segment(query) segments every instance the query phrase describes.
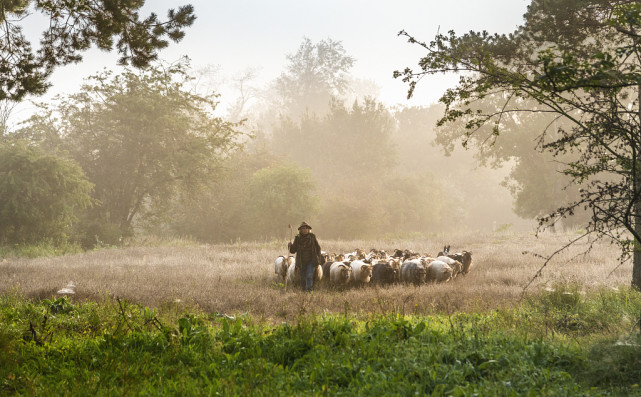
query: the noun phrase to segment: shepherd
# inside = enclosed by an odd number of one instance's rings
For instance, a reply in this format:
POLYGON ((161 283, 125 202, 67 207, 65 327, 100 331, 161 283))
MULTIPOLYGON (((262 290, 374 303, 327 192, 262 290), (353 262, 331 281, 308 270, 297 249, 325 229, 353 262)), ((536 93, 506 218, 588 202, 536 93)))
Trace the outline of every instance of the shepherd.
POLYGON ((307 292, 311 292, 313 287, 313 277, 317 267, 321 265, 320 257, 321 249, 316 236, 311 231, 311 226, 304 221, 298 228, 299 234, 295 236, 293 243, 288 243, 288 248, 291 253, 296 255, 295 265, 300 276, 300 280, 302 289, 307 292))

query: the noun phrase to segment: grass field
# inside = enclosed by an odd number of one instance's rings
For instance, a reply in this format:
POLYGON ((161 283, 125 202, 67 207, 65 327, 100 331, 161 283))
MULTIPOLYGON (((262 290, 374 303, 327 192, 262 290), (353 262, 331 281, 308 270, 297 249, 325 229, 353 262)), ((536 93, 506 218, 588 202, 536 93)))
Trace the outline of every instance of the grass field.
POLYGON ((618 265, 616 247, 601 242, 585 255, 586 244, 577 245, 550 264, 522 298, 523 289, 544 261, 537 255, 549 255, 576 234, 561 235, 489 234, 407 241, 320 241, 328 252, 346 252, 358 248, 405 248, 433 254, 446 243, 454 250, 472 250, 474 259, 471 274, 442 285, 350 288, 342 291, 319 286, 312 295, 284 288, 273 275, 273 260, 283 251, 284 243, 208 245, 177 241, 46 258, 24 259, 9 257, 0 259, 0 395, 72 395, 76 396, 167 395, 185 396, 216 395, 452 395, 641 396, 641 338, 638 327, 641 310, 641 294, 630 289, 631 264, 618 265), (69 299, 55 294, 72 281, 77 292, 69 299))
MULTIPOLYGON (((34 259, 8 258, 0 260, 0 294, 15 289, 27 297, 49 298, 70 282, 76 284, 74 301, 100 300, 106 297, 117 297, 151 307, 173 304, 197 307, 203 311, 234 314, 247 312, 256 318, 276 322, 294 318, 302 313, 377 313, 426 314, 443 312, 476 311, 510 306, 520 299, 524 287, 532 278, 544 261, 536 255, 549 255, 578 234, 543 234, 537 238, 531 234, 478 233, 456 236, 436 236, 432 238, 408 241, 394 240, 364 241, 325 241, 319 236, 322 249, 333 253, 350 252, 357 248, 368 250, 372 248, 384 249, 405 248, 434 255, 446 244, 451 244, 453 252, 464 250, 473 251, 473 262, 470 274, 445 284, 420 286, 398 285, 387 288, 352 288, 339 291, 320 287, 309 297, 290 285, 286 292, 274 276, 273 263, 277 256, 285 253, 285 242, 202 245, 181 241, 118 249, 107 249, 80 254, 34 259)), ((603 287, 612 288, 630 285, 631 263, 619 266, 617 247, 603 242, 598 243, 589 253, 584 255, 588 242, 577 244, 550 263, 530 287, 527 293, 533 293, 543 288, 553 288, 556 283, 576 283, 585 291, 603 287)))

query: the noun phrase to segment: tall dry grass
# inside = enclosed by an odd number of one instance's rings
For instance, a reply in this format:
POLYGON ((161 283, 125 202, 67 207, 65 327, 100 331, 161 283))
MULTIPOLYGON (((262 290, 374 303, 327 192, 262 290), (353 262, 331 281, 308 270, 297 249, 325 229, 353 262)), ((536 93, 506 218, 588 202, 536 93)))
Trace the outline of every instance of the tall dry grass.
MULTIPOLYGON (((436 236, 419 240, 325 241, 319 236, 322 249, 329 252, 349 252, 356 248, 407 249, 435 255, 444 244, 451 244, 452 251, 469 250, 474 253, 471 273, 446 284, 421 286, 397 285, 386 288, 352 288, 341 290, 319 287, 310 296, 289 285, 286 293, 275 278, 273 262, 277 256, 285 253, 285 242, 208 245, 183 245, 110 249, 52 258, 22 259, 0 259, 0 294, 16 290, 28 297, 48 298, 72 281, 76 286, 75 300, 100 300, 106 297, 118 297, 153 307, 173 306, 189 308, 195 305, 205 311, 232 314, 248 312, 256 318, 274 321, 289 320, 300 314, 334 312, 423 314, 464 310, 484 310, 506 306, 518 301, 525 286, 544 262, 538 257, 524 252, 549 255, 578 234, 543 234, 537 238, 530 234, 509 234, 478 233, 453 236, 436 236)), ((603 287, 616 287, 630 284, 632 270, 630 262, 619 267, 617 247, 600 241, 587 255, 580 255, 588 246, 587 241, 576 244, 549 264, 528 290, 530 294, 544 287, 564 282, 577 283, 587 290, 603 287)))

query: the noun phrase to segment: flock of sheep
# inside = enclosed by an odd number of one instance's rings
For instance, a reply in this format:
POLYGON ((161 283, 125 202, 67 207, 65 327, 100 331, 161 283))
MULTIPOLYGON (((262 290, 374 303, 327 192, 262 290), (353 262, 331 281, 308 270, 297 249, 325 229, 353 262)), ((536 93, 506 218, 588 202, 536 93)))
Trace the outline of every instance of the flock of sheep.
MULTIPOLYGON (((465 275, 469 272, 472 264, 472 253, 468 251, 453 254, 449 253, 450 246, 446 246, 435 258, 428 255, 421 255, 410 250, 394 249, 394 254, 389 255, 383 250, 372 249, 366 254, 360 249, 344 254, 334 254, 322 253, 323 265, 317 267, 313 281, 336 286, 375 284, 381 285, 392 284, 401 282, 419 285, 426 283, 440 283, 449 281, 461 274, 465 275)), ((299 275, 294 256, 280 256, 275 260, 274 267, 275 273, 280 280, 296 285, 300 283, 299 275)))

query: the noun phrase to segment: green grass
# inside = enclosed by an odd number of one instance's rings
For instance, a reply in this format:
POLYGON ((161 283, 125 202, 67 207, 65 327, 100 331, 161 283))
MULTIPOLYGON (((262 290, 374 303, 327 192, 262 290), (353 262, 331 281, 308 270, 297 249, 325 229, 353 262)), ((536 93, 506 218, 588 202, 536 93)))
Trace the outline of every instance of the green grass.
MULTIPOLYGON (((20 243, 0 245, 0 261, 4 258, 27 258, 50 257, 60 256, 70 254, 75 254, 87 251, 103 249, 115 248, 116 246, 101 243, 96 245, 89 249, 84 249, 80 243, 72 241, 50 242, 52 241, 43 241, 35 243, 20 243)), ((148 235, 148 236, 137 238, 126 238, 119 246, 154 247, 187 247, 200 245, 197 242, 188 238, 179 238, 148 235)))
POLYGON ((483 313, 462 313, 424 317, 413 317, 390 313, 385 316, 356 317, 337 315, 299 317, 295 322, 273 326, 239 314, 234 318, 216 313, 202 313, 195 307, 186 311, 171 303, 154 310, 105 297, 103 302, 72 302, 65 299, 30 301, 11 293, 0 297, 0 394, 9 395, 324 395, 409 395, 496 396, 641 395, 641 338, 635 324, 641 311, 641 295, 631 290, 604 290, 585 297, 574 285, 558 285, 555 290, 532 297, 515 308, 483 313))
POLYGON ((3 258, 17 258, 22 257, 29 258, 44 257, 59 256, 69 254, 79 253, 83 251, 79 244, 66 242, 62 243, 40 242, 41 243, 25 244, 20 244, 0 245, 0 260, 3 258))

